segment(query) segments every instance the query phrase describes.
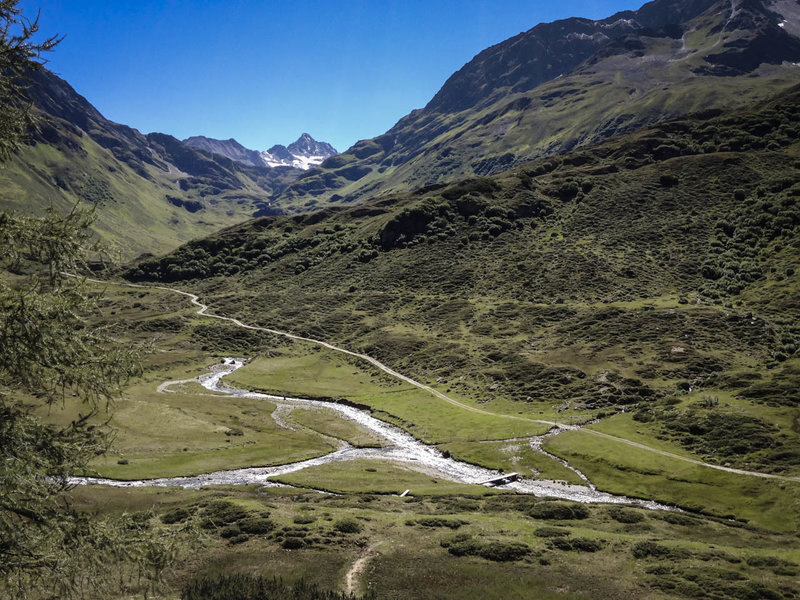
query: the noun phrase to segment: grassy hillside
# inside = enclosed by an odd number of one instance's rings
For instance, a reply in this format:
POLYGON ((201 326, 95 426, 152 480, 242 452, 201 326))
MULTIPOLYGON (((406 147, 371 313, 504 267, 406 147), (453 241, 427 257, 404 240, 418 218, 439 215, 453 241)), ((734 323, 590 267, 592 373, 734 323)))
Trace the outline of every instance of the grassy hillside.
POLYGON ((224 227, 247 220, 258 210, 269 211, 267 197, 283 188, 300 171, 289 168, 276 169, 245 167, 224 158, 195 150, 164 134, 143 135, 129 127, 110 122, 65 82, 48 72, 36 74, 30 91, 38 124, 29 141, 0 172, 0 209, 41 216, 49 206, 64 213, 77 203, 96 210, 94 230, 125 261, 144 253, 164 253, 191 239, 209 234, 224 227))
POLYGON ((231 191, 214 198, 194 197, 179 190, 177 174, 164 173, 152 168, 147 170, 149 177, 145 178, 114 158, 112 154, 85 136, 76 141, 81 152, 62 152, 52 146, 41 144, 25 147, 12 162, 0 172, 0 185, 4 190, 1 208, 27 214, 41 214, 50 206, 63 213, 77 203, 85 207, 95 207, 97 217, 94 228, 100 238, 118 253, 119 258, 128 260, 145 252, 156 253, 166 252, 191 239, 212 233, 222 227, 246 220, 257 208, 257 203, 265 193, 252 183, 241 182, 244 190, 231 191))
MULTIPOLYGON (((402 463, 362 460, 305 469, 279 478, 292 487, 218 486, 203 489, 78 487, 71 492, 71 503, 88 514, 126 515, 170 543, 178 562, 162 573, 162 598, 201 597, 241 598, 247 585, 259 586, 254 577, 279 578, 288 586, 315 585, 324 590, 345 590, 399 598, 472 598, 584 597, 588 589, 596 597, 653 598, 790 598, 798 594, 796 580, 800 558, 795 546, 797 485, 713 472, 598 440, 581 439, 582 431, 556 436, 548 446, 588 472, 598 485, 649 496, 672 495, 685 505, 719 515, 644 510, 631 506, 588 505, 508 494, 482 487, 455 484, 402 463), (347 575, 359 559, 364 569, 347 584, 347 575), (410 488, 411 497, 397 498, 398 493, 410 488), (324 495, 305 487, 336 492, 324 495)), ((286 461, 331 448, 320 433, 357 443, 364 440, 349 422, 321 413, 294 411, 289 416, 293 431, 278 425, 268 401, 210 395, 195 383, 176 384, 168 394, 155 391, 160 382, 196 376, 213 360, 209 354, 262 356, 243 370, 237 384, 315 395, 336 385, 336 395, 363 397, 400 389, 363 366, 294 342, 194 316, 185 298, 167 292, 110 286, 99 301, 97 318, 114 327, 122 342, 152 340, 158 350, 145 358, 143 379, 127 387, 110 423, 117 431, 110 454, 94 465, 103 474, 121 478, 199 472, 225 467, 286 461)), ((514 440, 491 442, 462 441, 443 448, 484 465, 511 456, 502 450, 514 440)), ((593 426, 674 450, 669 440, 658 440, 627 412, 593 426)), ((67 399, 64 410, 43 412, 44 418, 68 421, 81 409, 67 399)), ((136 574, 120 574, 126 597, 138 592, 136 574)), ((432 399, 421 399, 407 418, 420 420, 432 399)), ((523 455, 513 468, 536 478, 523 455)), ((449 414, 438 422, 461 425, 463 416, 449 414)), ((544 477, 561 475, 532 464, 544 477)), ((385 404, 389 410, 402 409, 402 400, 385 404)), ((484 427, 484 439, 497 434, 484 427)))
MULTIPOLYGON (((101 489, 74 490, 78 505, 105 513, 132 512, 162 535, 176 539, 180 566, 165 573, 165 598, 217 598, 232 600, 247 597, 270 598, 274 596, 244 596, 246 589, 258 589, 258 578, 280 578, 285 586, 314 585, 326 590, 346 590, 349 571, 359 559, 364 569, 353 578, 351 590, 381 598, 416 599, 465 599, 584 598, 589 590, 594 598, 791 598, 797 595, 796 575, 799 558, 790 538, 719 519, 607 506, 582 506, 527 497, 419 494, 409 499, 377 494, 326 495, 294 489, 230 487, 204 490, 101 489), (189 538, 186 530, 199 532, 189 538)), ((364 474, 377 482, 397 475, 380 466, 364 474)))

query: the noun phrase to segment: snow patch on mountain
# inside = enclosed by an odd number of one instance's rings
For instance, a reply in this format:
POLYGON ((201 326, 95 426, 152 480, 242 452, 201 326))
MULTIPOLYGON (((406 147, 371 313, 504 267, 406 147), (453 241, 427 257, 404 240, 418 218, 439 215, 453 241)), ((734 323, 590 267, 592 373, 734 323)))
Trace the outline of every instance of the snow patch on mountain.
POLYGON ((261 152, 261 158, 265 164, 271 167, 284 166, 290 166, 304 170, 317 166, 333 155, 312 155, 308 156, 298 155, 293 155, 292 159, 288 160, 280 158, 277 158, 268 151, 261 152))

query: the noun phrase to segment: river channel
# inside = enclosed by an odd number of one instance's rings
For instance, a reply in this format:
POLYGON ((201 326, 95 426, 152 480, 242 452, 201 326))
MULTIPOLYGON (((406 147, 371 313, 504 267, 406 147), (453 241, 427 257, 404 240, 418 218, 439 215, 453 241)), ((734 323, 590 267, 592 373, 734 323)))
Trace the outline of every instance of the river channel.
MULTIPOLYGON (((224 484, 259 484, 267 486, 279 485, 272 478, 314 466, 357 459, 377 459, 401 462, 423 472, 435 473, 443 479, 466 484, 475 484, 502 477, 503 473, 446 457, 437 449, 420 441, 401 429, 374 417, 364 410, 343 404, 265 394, 234 389, 224 385, 222 379, 245 364, 243 359, 229 358, 196 379, 202 386, 213 392, 230 396, 269 400, 282 415, 295 408, 326 409, 335 411, 341 416, 362 426, 380 438, 385 446, 378 448, 356 448, 342 441, 338 449, 326 455, 307 460, 277 466, 235 469, 194 476, 125 481, 101 478, 85 477, 71 478, 71 484, 97 484, 121 487, 176 486, 191 488, 224 484)), ((525 478, 498 486, 496 488, 543 497, 550 497, 588 503, 605 503, 628 504, 659 510, 674 510, 674 508, 651 501, 610 494, 596 490, 586 479, 588 485, 577 485, 556 481, 525 478)), ((532 438, 532 448, 537 449, 541 438, 532 438)), ((166 383, 158 389, 169 388, 166 383)))

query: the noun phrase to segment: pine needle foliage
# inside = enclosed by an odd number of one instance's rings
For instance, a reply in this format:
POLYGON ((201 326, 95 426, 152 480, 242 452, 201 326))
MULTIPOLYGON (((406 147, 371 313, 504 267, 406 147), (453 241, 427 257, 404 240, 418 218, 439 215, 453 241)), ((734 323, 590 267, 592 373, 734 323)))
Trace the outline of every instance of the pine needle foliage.
POLYGON ((19 144, 25 137, 33 121, 30 111, 30 102, 25 97, 27 75, 30 71, 39 69, 44 62, 42 55, 55 47, 63 39, 58 36, 52 36, 40 42, 31 41, 39 30, 38 15, 32 20, 23 15, 17 0, 0 0, 0 141, 0 160, 7 160, 16 150, 19 144))
POLYGON ((101 598, 110 589, 148 587, 172 560, 174 544, 155 538, 147 516, 129 515, 113 519, 94 518, 74 509, 70 502, 71 476, 88 471, 90 461, 107 450, 111 432, 93 417, 104 415, 125 381, 138 372, 138 349, 116 343, 108 330, 92 326, 89 317, 96 306, 81 279, 64 275, 64 269, 78 267, 85 257, 88 214, 75 210, 62 218, 52 214, 40 219, 0 215, 0 453, 0 595, 16 598, 101 598), (35 411, 49 405, 56 410, 64 401, 78 398, 85 407, 79 417, 64 427, 44 424, 35 411))
MULTIPOLYGON (((89 317, 97 308, 82 279, 65 274, 81 270, 93 249, 89 229, 93 214, 76 208, 63 217, 51 211, 41 219, 0 213, 0 598, 105 598, 118 593, 151 592, 173 557, 176 543, 155 537, 148 514, 103 518, 75 510, 70 498, 71 476, 87 471, 90 460, 107 449, 110 431, 91 418, 106 410, 127 379, 138 372, 137 349, 117 344, 108 330, 93 326, 89 317), (56 426, 41 422, 36 413, 48 406, 56 408, 68 399, 81 401, 85 410, 68 425, 56 426)), ((0 0, 0 161, 10 158, 32 123, 28 105, 22 100, 27 72, 41 67, 41 53, 52 49, 60 40, 53 36, 38 44, 30 41, 38 29, 38 18, 30 20, 23 16, 15 0, 0 0)))

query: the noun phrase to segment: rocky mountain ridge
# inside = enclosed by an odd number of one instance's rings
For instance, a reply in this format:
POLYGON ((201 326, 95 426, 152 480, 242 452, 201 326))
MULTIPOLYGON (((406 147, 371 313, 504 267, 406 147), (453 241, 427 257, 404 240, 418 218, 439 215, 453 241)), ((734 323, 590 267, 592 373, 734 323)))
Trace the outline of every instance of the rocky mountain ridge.
POLYGON ((2 208, 37 211, 44 199, 65 208, 81 201, 98 206, 97 227, 102 236, 119 242, 124 254, 166 251, 178 243, 249 218, 281 212, 309 212, 328 205, 362 203, 376 197, 496 173, 538 157, 559 155, 662 120, 689 114, 732 109, 765 98, 800 82, 800 5, 794 0, 654 0, 636 11, 627 11, 599 21, 576 18, 543 24, 484 51, 452 76, 424 109, 413 111, 384 135, 359 142, 344 153, 327 158, 319 166, 302 171, 336 150, 306 134, 287 147, 277 145, 264 152, 251 151, 237 142, 197 137, 183 142, 163 133, 146 134, 108 120, 65 82, 49 72, 34 74, 30 97, 42 120, 31 144, 0 177, 7 191, 2 208))
POLYGON ((194 136, 186 139, 182 142, 195 148, 220 155, 245 165, 257 167, 276 167, 287 166, 304 170, 317 166, 329 158, 339 153, 330 143, 316 141, 309 133, 303 133, 296 141, 286 146, 278 144, 274 145, 265 151, 257 151, 246 148, 232 138, 227 140, 219 140, 202 136, 194 136))
POLYGON ((220 155, 239 163, 255 167, 260 167, 265 166, 258 151, 252 150, 242 146, 239 142, 232 138, 225 140, 220 140, 203 136, 192 136, 181 141, 188 146, 213 154, 220 155))
POLYGON ((655 0, 634 11, 626 11, 598 21, 573 18, 540 25, 483 51, 452 76, 424 108, 413 111, 383 135, 363 141, 305 174, 273 200, 286 209, 302 211, 329 203, 354 203, 370 197, 496 172, 526 161, 589 145, 652 123, 710 109, 731 109, 800 83, 800 12, 794 0, 655 0))

